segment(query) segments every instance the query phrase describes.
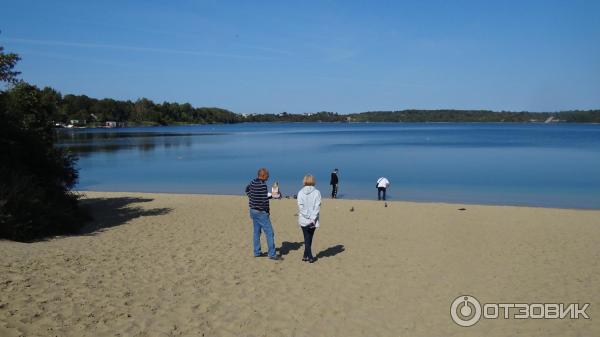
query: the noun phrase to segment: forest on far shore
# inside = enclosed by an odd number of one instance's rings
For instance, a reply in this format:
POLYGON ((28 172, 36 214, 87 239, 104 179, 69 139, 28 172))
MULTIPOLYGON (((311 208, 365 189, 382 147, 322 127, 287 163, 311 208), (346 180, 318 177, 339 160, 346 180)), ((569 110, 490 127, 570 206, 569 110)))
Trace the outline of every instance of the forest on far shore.
POLYGON ((116 122, 119 126, 128 125, 214 124, 219 123, 268 122, 543 122, 552 116, 554 122, 600 123, 600 110, 579 110, 555 112, 520 112, 481 110, 462 110, 450 109, 428 110, 373 111, 349 114, 322 111, 313 113, 293 114, 285 112, 274 114, 261 113, 253 114, 241 114, 215 107, 194 107, 188 103, 174 103, 170 102, 156 103, 146 98, 124 101, 107 98, 101 99, 92 98, 85 95, 64 95, 48 86, 38 91, 43 102, 52 113, 50 117, 57 124, 93 127, 103 126, 108 122, 116 122))

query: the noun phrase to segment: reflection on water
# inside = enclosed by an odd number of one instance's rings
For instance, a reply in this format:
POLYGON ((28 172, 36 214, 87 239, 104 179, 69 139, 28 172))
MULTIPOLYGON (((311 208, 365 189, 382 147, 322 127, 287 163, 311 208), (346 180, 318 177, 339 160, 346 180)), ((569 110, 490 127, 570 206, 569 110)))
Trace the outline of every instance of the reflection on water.
POLYGON ((97 152, 111 152, 128 149, 133 149, 141 151, 151 151, 157 148, 168 148, 185 146, 188 147, 192 145, 193 137, 210 136, 221 135, 225 133, 212 133, 208 132, 186 133, 146 132, 139 132, 133 131, 129 132, 125 129, 117 131, 104 131, 103 129, 83 130, 70 130, 62 129, 57 131, 59 132, 59 146, 64 147, 76 154, 80 156, 85 156, 97 152))
POLYGON ((271 170, 271 182, 278 180, 285 195, 296 194, 304 174, 313 172, 324 195, 328 194, 329 173, 336 167, 340 169, 340 196, 347 198, 375 198, 374 181, 380 176, 385 175, 393 182, 388 195, 393 199, 531 205, 588 208, 600 208, 600 134, 600 125, 486 124, 351 124, 300 123, 296 124, 248 124, 154 127, 120 129, 60 130, 60 145, 80 155, 80 190, 144 191, 235 194, 243 194, 243 187, 255 174, 257 168, 265 166, 271 170))

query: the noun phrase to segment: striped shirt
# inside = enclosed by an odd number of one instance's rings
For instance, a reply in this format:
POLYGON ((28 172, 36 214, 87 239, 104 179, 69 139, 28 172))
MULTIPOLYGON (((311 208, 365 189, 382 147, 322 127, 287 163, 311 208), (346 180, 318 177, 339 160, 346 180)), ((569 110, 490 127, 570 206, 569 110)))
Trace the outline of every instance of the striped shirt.
POLYGON ((268 192, 267 186, 263 180, 256 178, 247 185, 246 189, 246 193, 249 198, 249 208, 270 213, 268 192))

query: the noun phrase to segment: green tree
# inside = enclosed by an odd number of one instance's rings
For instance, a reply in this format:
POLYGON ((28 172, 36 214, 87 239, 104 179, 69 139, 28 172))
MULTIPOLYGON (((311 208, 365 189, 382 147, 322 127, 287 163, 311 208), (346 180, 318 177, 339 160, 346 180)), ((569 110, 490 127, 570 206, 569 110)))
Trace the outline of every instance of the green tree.
MULTIPOLYGON (((0 91, 0 167, 0 237, 20 241, 27 241, 50 235, 72 233, 77 231, 87 217, 78 206, 78 196, 70 191, 77 181, 78 173, 74 166, 76 159, 61 148, 54 146, 55 133, 52 127, 52 117, 57 111, 56 104, 60 97, 51 89, 40 90, 34 86, 17 80, 13 62, 10 67, 2 68, 0 75, 3 81, 12 83, 7 91, 0 91)), ((0 63, 6 64, 19 59, 13 55, 0 53, 0 63)))
POLYGON ((17 76, 21 73, 13 70, 20 58, 17 54, 11 53, 4 53, 4 48, 0 45, 0 82, 16 83, 18 81, 17 76))

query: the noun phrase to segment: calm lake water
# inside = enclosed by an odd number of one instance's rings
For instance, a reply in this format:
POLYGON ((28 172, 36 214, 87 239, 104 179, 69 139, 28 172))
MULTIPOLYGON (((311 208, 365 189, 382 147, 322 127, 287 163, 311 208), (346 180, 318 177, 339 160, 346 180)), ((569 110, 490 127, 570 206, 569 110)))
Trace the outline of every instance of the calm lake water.
POLYGON ((263 166, 271 170, 271 182, 278 181, 285 196, 295 194, 300 188, 303 175, 310 172, 317 177, 317 186, 325 196, 330 193, 329 176, 334 167, 340 170, 339 198, 376 199, 375 180, 384 175, 392 182, 387 197, 392 200, 433 201, 600 209, 600 125, 552 124, 478 124, 440 123, 397 124, 377 123, 353 124, 301 123, 297 124, 254 124, 146 127, 142 128, 61 130, 61 146, 67 147, 79 155, 80 181, 76 189, 100 191, 179 192, 191 193, 242 194, 246 185, 256 174, 256 170, 263 166))

